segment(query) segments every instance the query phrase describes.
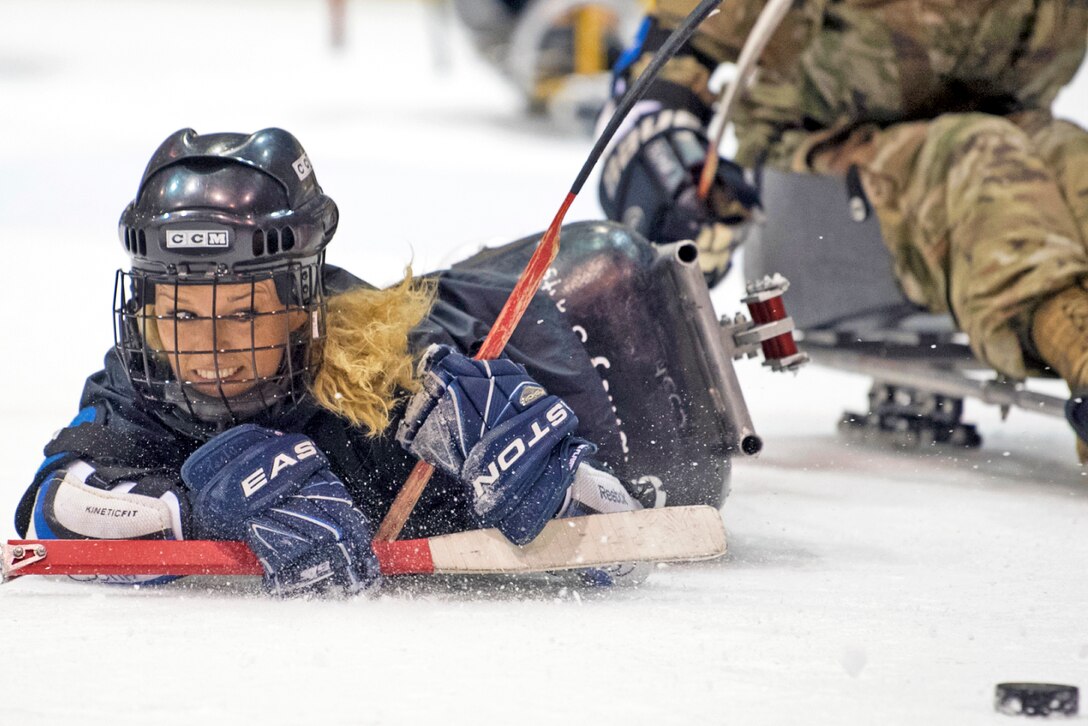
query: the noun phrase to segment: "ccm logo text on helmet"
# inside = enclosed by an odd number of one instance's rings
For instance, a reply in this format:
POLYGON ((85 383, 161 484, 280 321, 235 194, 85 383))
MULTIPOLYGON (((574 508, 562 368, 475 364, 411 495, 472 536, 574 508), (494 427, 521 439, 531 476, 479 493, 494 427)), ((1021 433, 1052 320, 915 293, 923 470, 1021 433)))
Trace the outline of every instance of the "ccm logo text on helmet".
POLYGON ((262 467, 254 471, 241 481, 241 486, 244 494, 247 498, 268 484, 270 480, 275 478, 279 472, 317 454, 316 446, 310 441, 302 441, 295 445, 293 449, 294 457, 286 453, 279 453, 272 462, 268 473, 262 467))
POLYGON ((166 230, 166 242, 168 248, 222 248, 229 247, 229 232, 225 230, 206 230, 187 229, 183 230, 166 230))

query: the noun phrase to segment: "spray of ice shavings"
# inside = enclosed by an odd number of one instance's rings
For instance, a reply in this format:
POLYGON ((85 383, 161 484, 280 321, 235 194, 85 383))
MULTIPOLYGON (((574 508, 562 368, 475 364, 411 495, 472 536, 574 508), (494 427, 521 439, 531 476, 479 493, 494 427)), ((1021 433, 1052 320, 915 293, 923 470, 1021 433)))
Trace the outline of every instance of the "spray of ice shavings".
POLYGON ((425 423, 415 435, 412 445, 414 453, 420 458, 441 470, 456 475, 461 471, 459 463, 461 459, 459 438, 456 433, 459 427, 459 419, 454 408, 443 401, 432 410, 425 423))

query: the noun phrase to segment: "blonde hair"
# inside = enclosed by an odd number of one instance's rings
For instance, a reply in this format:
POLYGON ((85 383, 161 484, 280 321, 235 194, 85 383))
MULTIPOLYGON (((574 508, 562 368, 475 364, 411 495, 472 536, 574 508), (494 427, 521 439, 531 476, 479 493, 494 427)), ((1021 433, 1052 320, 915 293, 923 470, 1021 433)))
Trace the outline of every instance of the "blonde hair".
POLYGON ((158 330, 157 312, 154 304, 148 303, 143 306, 136 319, 137 326, 149 349, 154 353, 162 353, 165 349, 158 330))
POLYGON ((423 318, 434 304, 435 286, 431 281, 414 281, 409 267, 404 278, 395 286, 383 290, 357 289, 329 298, 326 334, 321 366, 311 386, 312 394, 318 404, 366 430, 369 437, 379 435, 389 426, 391 410, 406 394, 419 390, 414 375, 414 359, 408 348, 408 334, 423 318))

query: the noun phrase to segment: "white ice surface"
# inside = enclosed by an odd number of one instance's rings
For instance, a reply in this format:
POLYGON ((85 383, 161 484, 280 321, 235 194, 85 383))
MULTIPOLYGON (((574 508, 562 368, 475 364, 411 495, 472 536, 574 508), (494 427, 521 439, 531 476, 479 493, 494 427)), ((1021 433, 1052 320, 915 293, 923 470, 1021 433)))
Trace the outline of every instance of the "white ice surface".
MULTIPOLYGON (((795 377, 775 376, 746 361, 738 369, 766 451, 757 460, 738 463, 725 515, 732 555, 717 564, 662 569, 638 590, 600 593, 475 582, 403 584, 376 598, 341 602, 283 602, 221 588, 125 591, 28 577, 0 589, 0 724, 260 723, 951 724, 1007 723, 991 709, 993 685, 1003 680, 1050 680, 1088 687, 1087 480, 1072 462, 1072 436, 1060 422, 969 407, 988 442, 980 451, 954 457, 924 457, 849 444, 834 434, 841 409, 863 406, 866 381, 814 367, 795 377)), ((413 256, 417 272, 462 256, 479 242, 508 240, 547 226, 590 145, 523 118, 518 96, 474 56, 458 30, 439 36, 425 6, 411 2, 352 2, 348 49, 329 49, 326 7, 321 1, 9 0, 0 3, 0 382, 0 499, 5 522, 38 463, 43 443, 74 414, 81 386, 112 340, 109 306, 113 271, 124 263, 114 226, 151 152, 168 133, 187 125, 203 132, 285 126, 303 139, 324 189, 341 205, 342 223, 329 259, 377 283, 392 282, 413 256), (437 37, 448 41, 452 66, 436 73, 437 37)), ((1085 74, 1058 102, 1062 113, 1087 119, 1085 74)), ((592 183, 568 219, 597 216, 592 183)), ((738 309, 735 285, 715 292, 720 313, 738 309)))

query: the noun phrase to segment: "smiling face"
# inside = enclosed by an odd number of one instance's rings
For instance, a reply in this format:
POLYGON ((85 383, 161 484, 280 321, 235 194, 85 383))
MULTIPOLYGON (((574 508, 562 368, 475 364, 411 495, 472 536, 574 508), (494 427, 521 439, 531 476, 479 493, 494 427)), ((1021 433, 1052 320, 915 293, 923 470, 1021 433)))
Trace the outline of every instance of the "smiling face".
POLYGON ((272 279, 265 279, 251 283, 192 285, 156 285, 154 301, 158 336, 176 379, 192 386, 202 395, 232 398, 247 392, 259 383, 278 373, 290 340, 290 332, 305 322, 305 314, 296 308, 290 311, 280 300, 272 279))

